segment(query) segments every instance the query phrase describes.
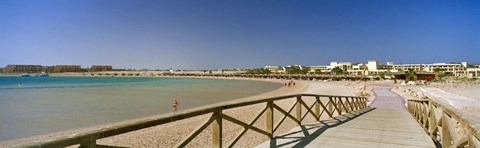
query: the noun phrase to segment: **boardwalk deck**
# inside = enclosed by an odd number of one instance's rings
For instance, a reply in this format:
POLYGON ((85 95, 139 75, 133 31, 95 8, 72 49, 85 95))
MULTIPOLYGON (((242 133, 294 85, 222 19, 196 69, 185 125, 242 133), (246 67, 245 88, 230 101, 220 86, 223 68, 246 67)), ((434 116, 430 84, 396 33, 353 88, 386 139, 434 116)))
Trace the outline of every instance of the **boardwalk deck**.
POLYGON ((361 111, 318 123, 319 124, 304 125, 293 129, 288 132, 262 144, 256 147, 370 147, 436 147, 431 139, 424 131, 410 114, 404 109, 402 98, 391 92, 386 87, 378 87, 374 90, 377 95, 377 100, 371 105, 377 107, 361 111))

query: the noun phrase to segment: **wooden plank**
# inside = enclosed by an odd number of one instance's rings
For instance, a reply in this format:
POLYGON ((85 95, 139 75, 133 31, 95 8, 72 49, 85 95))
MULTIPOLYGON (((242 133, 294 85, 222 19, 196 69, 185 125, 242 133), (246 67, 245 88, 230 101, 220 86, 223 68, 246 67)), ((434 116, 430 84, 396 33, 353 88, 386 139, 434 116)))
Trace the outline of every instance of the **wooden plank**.
POLYGON ((443 113, 442 116, 442 121, 441 119, 442 125, 441 141, 442 147, 447 147, 447 148, 451 146, 452 145, 451 142, 452 141, 449 129, 449 125, 448 125, 449 123, 447 122, 448 118, 446 113, 443 113))
POLYGON ((309 107, 305 102, 301 100, 300 104, 301 104, 306 108, 307 112, 302 118, 302 121, 306 116, 306 114, 307 116, 309 112, 313 117, 314 115, 314 118, 318 121, 319 121, 319 117, 317 116, 316 115, 311 109, 312 109, 312 107, 316 104, 311 104, 313 105, 309 107))
MULTIPOLYGON (((338 113, 340 115, 342 115, 341 110, 336 106, 338 106, 337 103, 335 103, 332 98, 333 97, 329 97, 330 103, 334 104, 332 105, 338 113)), ((333 111, 332 112, 333 114, 333 111)))
POLYGON ((207 127, 216 119, 212 113, 212 116, 206 121, 194 130, 195 131, 191 133, 187 136, 188 137, 184 139, 179 143, 174 147, 184 147, 193 139, 199 134, 207 127))
POLYGON ((333 117, 332 113, 328 110, 331 110, 330 108, 333 106, 330 104, 330 102, 326 104, 329 106, 329 109, 327 109, 325 105, 317 98, 317 102, 322 106, 323 110, 324 111, 328 114, 331 119, 333 117))
POLYGON ((315 115, 318 122, 319 120, 321 115, 320 112, 320 108, 319 101, 320 101, 318 96, 315 96, 315 100, 314 105, 315 103, 314 107, 315 115))
MULTIPOLYGON (((231 148, 232 147, 236 144, 241 137, 242 136, 247 132, 248 128, 244 127, 243 130, 238 133, 233 140, 230 141, 227 145, 227 147, 231 148)), ((265 106, 262 110, 253 120, 249 122, 249 126, 250 125, 254 126, 253 125, 263 114, 264 113, 266 112, 268 106, 265 106)))
POLYGON ((328 106, 328 111, 330 118, 333 118, 333 112, 334 114, 333 107, 333 102, 331 98, 329 96, 328 104, 327 102, 328 106))
POLYGON ((247 124, 241 121, 229 116, 224 114, 222 117, 226 120, 239 125, 257 132, 266 135, 264 136, 269 136, 269 133, 266 131, 258 128, 252 125, 247 124))
POLYGON ((278 146, 283 147, 429 147, 434 148, 435 146, 429 137, 407 111, 395 109, 375 109, 354 119, 344 123, 337 120, 327 120, 329 122, 333 122, 333 125, 328 124, 329 128, 325 131, 326 125, 323 123, 328 122, 323 120, 322 123, 310 125, 306 125, 302 128, 298 127, 278 136, 275 140, 276 145, 271 145, 270 141, 265 142, 258 146, 259 148, 268 147, 274 147, 278 146))
POLYGON ((286 117, 288 117, 294 121, 298 124, 300 124, 300 120, 299 120, 291 115, 290 113, 293 109, 294 108, 300 103, 296 102, 290 109, 288 112, 285 111, 280 107, 275 104, 273 104, 273 107, 286 116, 277 124, 277 125, 274 130, 274 132, 275 132, 286 117))

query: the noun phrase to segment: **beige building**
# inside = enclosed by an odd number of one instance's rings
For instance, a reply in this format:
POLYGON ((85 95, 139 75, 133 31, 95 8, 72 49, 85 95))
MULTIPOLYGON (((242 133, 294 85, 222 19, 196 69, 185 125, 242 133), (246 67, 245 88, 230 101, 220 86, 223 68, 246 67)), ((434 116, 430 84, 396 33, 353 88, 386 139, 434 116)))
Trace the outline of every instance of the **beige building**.
POLYGON ((40 65, 7 65, 4 70, 5 72, 10 73, 35 73, 42 72, 42 66, 40 65))
POLYGON ((395 65, 392 65, 392 69, 394 70, 403 71, 408 71, 409 69, 413 69, 415 71, 429 71, 428 68, 428 64, 399 64, 395 65))
POLYGON ((79 65, 56 65, 54 66, 53 67, 53 72, 57 73, 68 72, 80 72, 81 70, 81 66, 79 65))
POLYGON ((42 66, 42 72, 50 73, 54 71, 54 66, 42 66))
POLYGON ((322 72, 330 72, 330 69, 329 71, 328 66, 325 66, 321 65, 319 66, 306 66, 311 70, 309 71, 313 73, 316 72, 318 70, 322 72))
POLYGON ((480 67, 476 67, 472 68, 467 68, 466 72, 465 70, 465 75, 470 78, 480 78, 480 67))
POLYGON ((112 71, 112 66, 108 65, 92 65, 92 67, 90 69, 91 72, 106 71, 112 71))

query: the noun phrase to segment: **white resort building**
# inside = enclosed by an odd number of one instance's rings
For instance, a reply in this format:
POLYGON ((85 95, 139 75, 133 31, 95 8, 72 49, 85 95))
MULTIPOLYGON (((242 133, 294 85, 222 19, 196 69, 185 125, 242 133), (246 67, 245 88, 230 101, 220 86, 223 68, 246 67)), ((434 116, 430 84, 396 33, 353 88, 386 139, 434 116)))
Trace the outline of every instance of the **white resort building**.
MULTIPOLYGON (((331 61, 329 65, 308 66, 294 65, 303 68, 309 69, 309 72, 314 73, 319 70, 323 73, 329 73, 333 68, 338 67, 348 74, 355 75, 367 75, 383 73, 388 72, 392 72, 407 71, 411 69, 418 72, 427 72, 432 73, 438 70, 442 71, 445 73, 450 74, 454 76, 460 76, 472 78, 480 78, 480 65, 468 65, 467 62, 455 63, 444 63, 422 64, 394 64, 394 62, 388 62, 384 65, 382 65, 376 60, 370 60, 366 63, 354 62, 345 62, 331 61)), ((265 66, 265 68, 275 73, 286 73, 289 66, 265 66)))

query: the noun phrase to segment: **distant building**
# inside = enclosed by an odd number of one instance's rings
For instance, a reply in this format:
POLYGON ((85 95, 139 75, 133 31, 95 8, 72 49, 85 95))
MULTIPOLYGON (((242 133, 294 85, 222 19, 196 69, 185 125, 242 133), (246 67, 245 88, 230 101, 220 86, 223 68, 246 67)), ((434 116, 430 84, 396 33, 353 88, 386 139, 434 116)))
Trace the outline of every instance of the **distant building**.
POLYGON ((379 62, 375 60, 369 60, 367 66, 368 70, 371 71, 375 71, 379 69, 379 62))
POLYGON ((91 72, 106 71, 110 71, 114 70, 112 68, 112 66, 108 65, 92 65, 92 67, 90 69, 91 72))
POLYGON ((57 73, 68 72, 81 72, 81 66, 79 65, 55 65, 53 68, 53 72, 57 73))
POLYGON ((266 69, 272 72, 273 73, 286 73, 286 68, 283 66, 265 66, 264 70, 265 69, 266 69))
POLYGON ((54 66, 42 66, 42 72, 50 73, 54 72, 54 66))
POLYGON ((311 70, 309 71, 313 73, 318 71, 323 72, 330 72, 330 69, 329 71, 328 66, 324 65, 321 65, 317 66, 306 66, 311 70))
POLYGON ((439 69, 444 70, 445 73, 447 73, 451 74, 455 76, 461 76, 465 75, 467 69, 466 65, 468 64, 465 62, 460 63, 462 64, 450 64, 444 63, 424 64, 406 64, 394 65, 393 64, 392 69, 396 70, 407 71, 410 69, 412 69, 415 71, 433 72, 436 70, 434 69, 439 69))
POLYGON ((359 63, 355 62, 343 62, 331 61, 330 64, 330 66, 326 67, 331 70, 332 69, 336 67, 338 67, 344 71, 353 70, 353 66, 356 65, 360 64, 359 63))
MULTIPOLYGON (((434 80, 436 75, 435 73, 427 72, 416 72, 415 74, 417 78, 415 79, 418 80, 423 80, 430 81, 434 80)), ((394 72, 396 73, 391 73, 394 75, 395 79, 399 79, 404 80, 406 79, 406 73, 404 72, 394 72)))
POLYGON ((42 66, 40 65, 7 65, 4 70, 5 72, 10 73, 26 73, 24 72, 33 73, 42 72, 42 66))

